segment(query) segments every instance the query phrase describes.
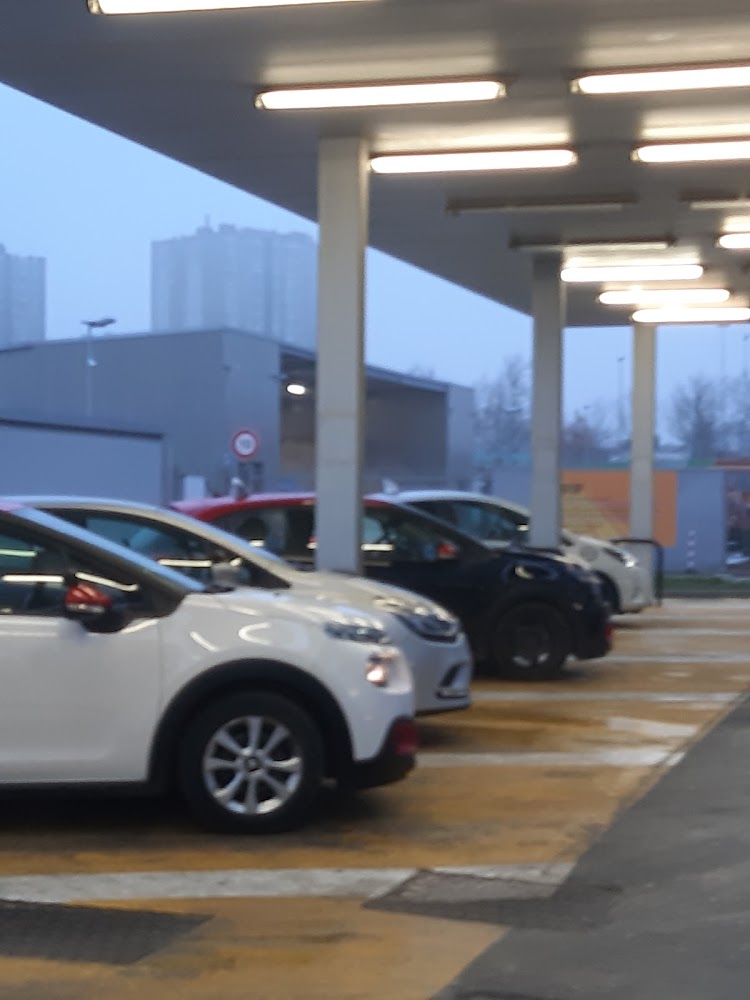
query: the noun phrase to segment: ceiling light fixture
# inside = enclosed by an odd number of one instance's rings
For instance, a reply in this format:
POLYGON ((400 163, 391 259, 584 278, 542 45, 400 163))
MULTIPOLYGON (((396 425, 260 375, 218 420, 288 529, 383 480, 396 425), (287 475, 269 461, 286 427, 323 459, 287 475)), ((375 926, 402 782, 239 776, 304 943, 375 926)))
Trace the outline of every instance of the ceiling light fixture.
POLYGON ((750 232, 732 232, 721 234, 716 241, 717 246, 725 249, 740 250, 750 250, 750 232))
POLYGON ((631 154, 633 160, 646 163, 677 163, 740 161, 750 159, 750 140, 724 140, 718 141, 653 144, 644 145, 637 148, 631 154))
POLYGON ((490 101, 506 96, 506 88, 501 82, 493 80, 458 80, 450 81, 333 86, 317 88, 307 87, 271 90, 260 93, 255 97, 255 107, 267 110, 301 110, 415 105, 446 103, 490 101))
POLYGON ((674 246, 675 241, 672 237, 659 239, 632 241, 602 240, 559 240, 555 241, 543 240, 531 240, 511 238, 509 245, 511 249, 530 251, 540 251, 573 250, 581 252, 604 250, 616 252, 631 252, 667 250, 674 246))
POLYGON ((577 162, 576 153, 569 149, 546 149, 532 148, 526 149, 449 152, 384 154, 373 157, 370 162, 371 169, 376 173, 389 174, 412 174, 469 171, 487 171, 556 168, 571 166, 577 162))
POLYGON ((602 305, 623 306, 661 306, 680 304, 717 304, 725 302, 730 298, 730 290, 715 288, 653 289, 630 288, 621 290, 605 291, 598 296, 598 300, 602 305))
POLYGON ((619 211, 638 203, 635 195, 603 195, 589 197, 575 197, 568 200, 563 198, 499 199, 477 197, 451 198, 446 201, 446 211, 451 214, 460 214, 478 212, 525 213, 605 212, 619 211))
POLYGON ((698 280, 703 274, 703 266, 694 264, 659 265, 653 264, 632 264, 630 265, 609 265, 564 267, 561 272, 561 280, 571 283, 597 283, 623 281, 665 281, 698 280))
POLYGON ((212 11, 320 4, 350 2, 372 2, 372 0, 87 0, 90 12, 96 14, 115 15, 192 12, 197 11, 212 11))
POLYGON ((736 195, 715 192, 711 194, 701 193, 687 193, 682 194, 680 200, 682 204, 693 210, 750 209, 750 199, 746 194, 736 195))
POLYGON ((573 79, 570 85, 572 92, 593 95, 605 95, 744 87, 750 86, 750 65, 734 65, 638 71, 622 71, 591 74, 573 79))
POLYGON ((709 323, 740 322, 746 322, 750 320, 750 308, 744 307, 724 307, 712 309, 710 308, 682 309, 659 308, 638 310, 633 313, 632 320, 637 323, 658 324, 709 323))

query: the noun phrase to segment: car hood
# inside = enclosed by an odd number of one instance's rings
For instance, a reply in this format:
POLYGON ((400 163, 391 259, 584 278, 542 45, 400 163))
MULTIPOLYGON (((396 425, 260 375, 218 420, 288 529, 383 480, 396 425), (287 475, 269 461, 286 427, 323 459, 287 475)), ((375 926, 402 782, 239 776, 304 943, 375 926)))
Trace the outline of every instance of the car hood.
POLYGON ((383 614, 378 615, 375 609, 355 605, 342 599, 319 600, 315 594, 297 590, 262 590, 244 587, 221 593, 211 592, 207 595, 226 609, 242 614, 270 619, 303 620, 311 624, 340 623, 355 623, 383 628, 383 614))
POLYGON ((397 603, 405 609, 413 608, 417 606, 432 613, 450 614, 434 601, 405 589, 352 574, 319 571, 312 573, 298 572, 294 574, 293 590, 307 591, 311 598, 320 602, 340 603, 370 612, 383 610, 383 602, 397 603))

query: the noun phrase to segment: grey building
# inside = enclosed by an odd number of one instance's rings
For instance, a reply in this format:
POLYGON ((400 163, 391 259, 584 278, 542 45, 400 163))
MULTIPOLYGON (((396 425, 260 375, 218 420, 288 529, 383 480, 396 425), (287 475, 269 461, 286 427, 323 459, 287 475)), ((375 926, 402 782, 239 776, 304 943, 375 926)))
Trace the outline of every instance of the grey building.
MULTIPOLYGON (((307 489, 313 486, 314 458, 315 353, 285 346, 272 339, 238 331, 221 329, 180 333, 97 336, 92 341, 90 366, 85 339, 50 341, 22 350, 0 351, 0 398, 8 412, 32 411, 36 419, 52 424, 85 421, 87 426, 145 427, 163 436, 169 467, 164 500, 180 497, 185 477, 201 477, 210 493, 225 494, 233 476, 241 475, 251 487, 267 489, 307 489), (233 453, 231 439, 240 430, 252 430, 261 446, 248 462, 240 462, 233 453), (291 382, 306 388, 303 396, 293 396, 286 391, 291 382)), ((368 367, 365 489, 379 489, 385 477, 405 486, 467 486, 471 480, 473 391, 468 388, 368 367)), ((27 486, 6 484, 5 491, 24 492, 27 486)), ((42 466, 49 460, 40 453, 37 462, 42 466)), ((51 480, 46 489, 57 490, 51 480)))
POLYGON ((45 336, 46 314, 46 262, 45 258, 19 256, 8 253, 0 243, 0 348, 41 341, 45 336))
POLYGON ((205 224, 194 235, 153 242, 152 247, 151 274, 151 327, 156 332, 202 330, 222 328, 262 332, 267 336, 282 343, 311 349, 315 347, 317 303, 317 245, 311 237, 302 233, 282 233, 223 225, 215 229, 205 224))

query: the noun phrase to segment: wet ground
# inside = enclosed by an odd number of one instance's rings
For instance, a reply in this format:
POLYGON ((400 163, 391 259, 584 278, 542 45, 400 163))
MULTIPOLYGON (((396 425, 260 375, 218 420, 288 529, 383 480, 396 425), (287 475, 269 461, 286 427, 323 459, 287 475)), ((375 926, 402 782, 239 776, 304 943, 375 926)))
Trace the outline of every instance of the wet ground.
POLYGON ((472 709, 423 721, 420 767, 403 783, 350 798, 325 797, 316 821, 301 832, 246 840, 197 832, 177 802, 15 796, 3 798, 0 834, 0 899, 44 906, 0 905, 0 999, 59 1000, 140 996, 258 1000, 426 1000, 445 987, 473 960, 504 937, 507 926, 496 901, 540 900, 552 896, 587 849, 624 809, 640 799, 732 710, 750 687, 750 625, 747 601, 669 601, 660 609, 621 619, 610 658, 573 666, 563 681, 538 685, 477 680, 472 709))

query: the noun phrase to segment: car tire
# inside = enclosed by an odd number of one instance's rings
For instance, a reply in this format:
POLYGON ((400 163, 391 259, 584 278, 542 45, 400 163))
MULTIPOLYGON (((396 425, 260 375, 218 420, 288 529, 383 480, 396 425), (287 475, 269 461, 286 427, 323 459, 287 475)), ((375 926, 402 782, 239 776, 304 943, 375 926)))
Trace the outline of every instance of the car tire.
POLYGON ((204 827, 221 832, 255 834, 278 832, 299 826, 310 816, 321 787, 324 769, 324 751, 320 730, 308 713, 291 700, 271 692, 243 690, 220 698, 203 708, 188 724, 179 747, 178 774, 181 792, 192 813, 204 827))
POLYGON ((601 586, 602 598, 609 606, 612 615, 621 613, 621 604, 618 590, 615 584, 611 578, 601 573, 596 573, 601 586))
POLYGON ((562 614, 552 607, 541 603, 530 603, 514 607, 503 613, 497 623, 493 635, 491 651, 491 665, 496 673, 506 678, 532 681, 549 679, 559 676, 571 651, 570 633, 562 614))

